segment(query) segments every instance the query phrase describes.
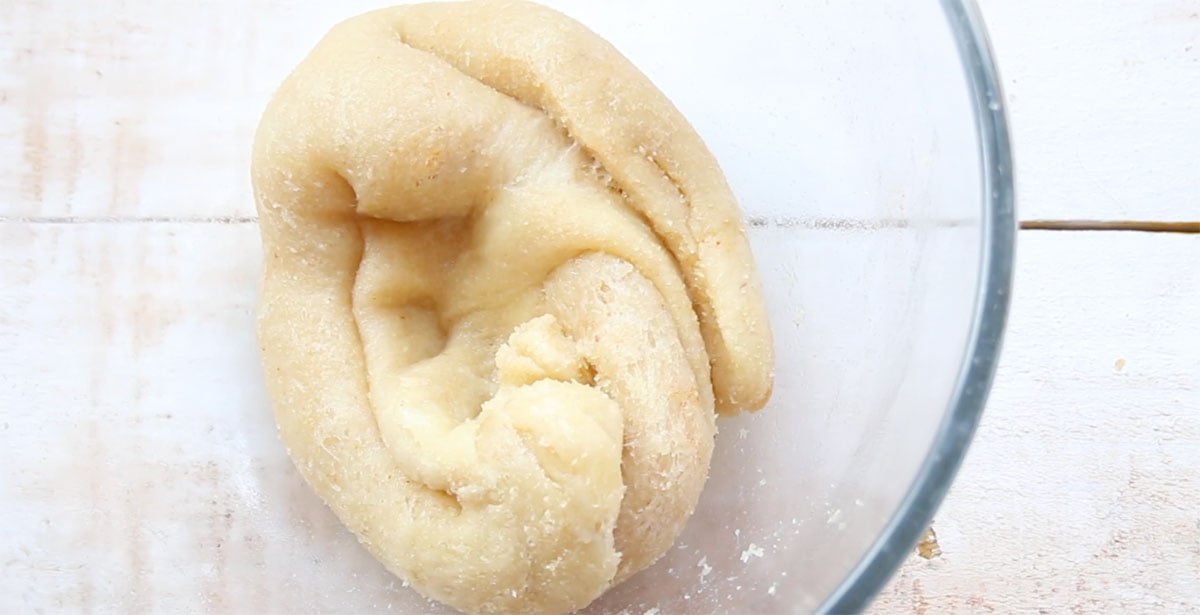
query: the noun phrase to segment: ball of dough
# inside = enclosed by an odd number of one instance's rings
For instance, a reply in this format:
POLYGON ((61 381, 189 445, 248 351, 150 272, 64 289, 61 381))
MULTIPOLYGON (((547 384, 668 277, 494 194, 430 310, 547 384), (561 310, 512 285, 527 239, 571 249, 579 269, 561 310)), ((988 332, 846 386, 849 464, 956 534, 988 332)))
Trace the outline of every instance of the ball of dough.
POLYGON ((407 6, 373 12, 337 25, 282 85, 264 113, 253 148, 253 179, 263 240, 264 266, 259 331, 269 393, 283 440, 303 476, 372 554, 425 595, 470 613, 561 613, 584 607, 608 588, 653 563, 669 549, 696 505, 712 453, 715 414, 762 407, 771 392, 771 337, 741 215, 717 165, 695 132, 658 90, 609 44, 562 14, 525 2, 479 1, 407 6))

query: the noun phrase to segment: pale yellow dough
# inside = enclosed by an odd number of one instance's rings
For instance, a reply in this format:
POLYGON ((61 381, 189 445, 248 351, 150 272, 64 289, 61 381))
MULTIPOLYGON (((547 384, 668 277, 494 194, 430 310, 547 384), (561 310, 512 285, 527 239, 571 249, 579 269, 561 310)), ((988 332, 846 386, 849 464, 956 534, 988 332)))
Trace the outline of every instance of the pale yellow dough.
POLYGON ((252 171, 266 256, 259 330, 269 391, 284 442, 307 481, 378 559, 425 595, 471 613, 562 613, 584 607, 613 585, 653 563, 670 547, 694 508, 709 469, 715 414, 762 407, 771 392, 773 358, 766 315, 738 207, 714 159, 686 121, 653 85, 604 40, 555 11, 527 3, 485 1, 407 6, 370 13, 337 25, 284 83, 263 116, 254 147, 252 171))

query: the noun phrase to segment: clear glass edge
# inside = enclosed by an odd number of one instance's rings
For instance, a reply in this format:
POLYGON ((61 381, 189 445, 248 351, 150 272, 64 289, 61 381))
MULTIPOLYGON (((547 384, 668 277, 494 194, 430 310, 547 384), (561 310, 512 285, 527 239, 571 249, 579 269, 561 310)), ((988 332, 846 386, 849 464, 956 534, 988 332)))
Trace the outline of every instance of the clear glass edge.
POLYGON ((983 218, 983 252, 971 334, 954 395, 931 448, 906 496, 875 542, 849 575, 815 612, 823 614, 863 612, 910 554, 944 498, 964 458, 983 412, 999 358, 1011 292, 1015 251, 1016 225, 1012 157, 1002 88, 983 21, 974 0, 940 0, 955 39, 971 95, 983 169, 983 192, 987 206, 983 218))

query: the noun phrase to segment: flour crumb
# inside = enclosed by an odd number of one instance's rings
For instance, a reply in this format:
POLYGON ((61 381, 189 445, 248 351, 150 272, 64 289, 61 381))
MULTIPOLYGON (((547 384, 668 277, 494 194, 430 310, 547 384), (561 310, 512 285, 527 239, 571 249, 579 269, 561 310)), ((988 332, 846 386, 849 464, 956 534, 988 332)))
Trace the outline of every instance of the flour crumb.
POLYGON ((776 583, 772 583, 770 587, 768 588, 767 593, 769 595, 774 596, 776 593, 777 589, 777 585, 776 583))
POLYGON ((750 543, 747 549, 741 553, 740 559, 744 563, 748 563, 752 557, 762 558, 765 551, 754 543, 750 543))
POLYGON ((697 565, 701 568, 700 579, 702 583, 708 575, 712 573, 713 569, 707 562, 707 557, 705 556, 699 561, 697 565))
POLYGON ((740 428, 742 429, 739 429, 739 439, 746 439, 749 434, 748 430, 744 428, 740 428))
POLYGON ((659 615, 661 610, 657 607, 653 607, 650 609, 645 611, 643 615, 659 615))
POLYGON ((842 515, 842 509, 838 508, 830 513, 827 519, 827 525, 832 525, 840 519, 842 515))

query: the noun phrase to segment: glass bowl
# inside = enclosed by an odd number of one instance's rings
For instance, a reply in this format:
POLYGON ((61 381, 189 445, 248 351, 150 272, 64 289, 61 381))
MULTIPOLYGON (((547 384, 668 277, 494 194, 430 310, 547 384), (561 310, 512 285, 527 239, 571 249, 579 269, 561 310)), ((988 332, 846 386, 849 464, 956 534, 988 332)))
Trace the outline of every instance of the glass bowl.
MULTIPOLYGON (((1010 287, 1015 230, 1010 154, 1001 92, 980 17, 970 0, 917 3, 900 0, 723 3, 544 0, 607 38, 649 76, 687 116, 720 161, 748 219, 752 243, 768 301, 778 356, 774 397, 760 412, 721 420, 710 478, 694 516, 673 549, 660 562, 599 598, 586 613, 845 612, 863 609, 913 548, 947 490, 975 429, 995 369, 1010 287)), ((291 522, 272 529, 295 553, 280 589, 313 596, 305 606, 320 611, 451 612, 403 588, 355 543, 293 474, 299 496, 288 503, 291 522)))
MULTIPOLYGON (((731 2, 543 0, 606 37, 667 94, 704 138, 722 166, 745 212, 774 330, 777 360, 775 394, 766 409, 720 421, 711 475, 693 519, 662 561, 602 596, 585 613, 849 612, 863 609, 909 553, 943 497, 975 429, 995 367, 1010 287, 1014 234, 1011 164, 1000 89, 978 13, 969 0, 915 3, 906 0, 822 2, 731 2)), ((252 458, 268 470, 237 475, 252 494, 289 492, 288 498, 264 497, 237 514, 272 546, 266 572, 274 602, 233 601, 248 609, 330 612, 451 612, 404 588, 364 551, 294 473, 277 441, 265 402, 254 412, 252 458)), ((312 10, 310 31, 320 32, 368 5, 312 10)), ((314 41, 296 40, 293 64, 314 41)))

